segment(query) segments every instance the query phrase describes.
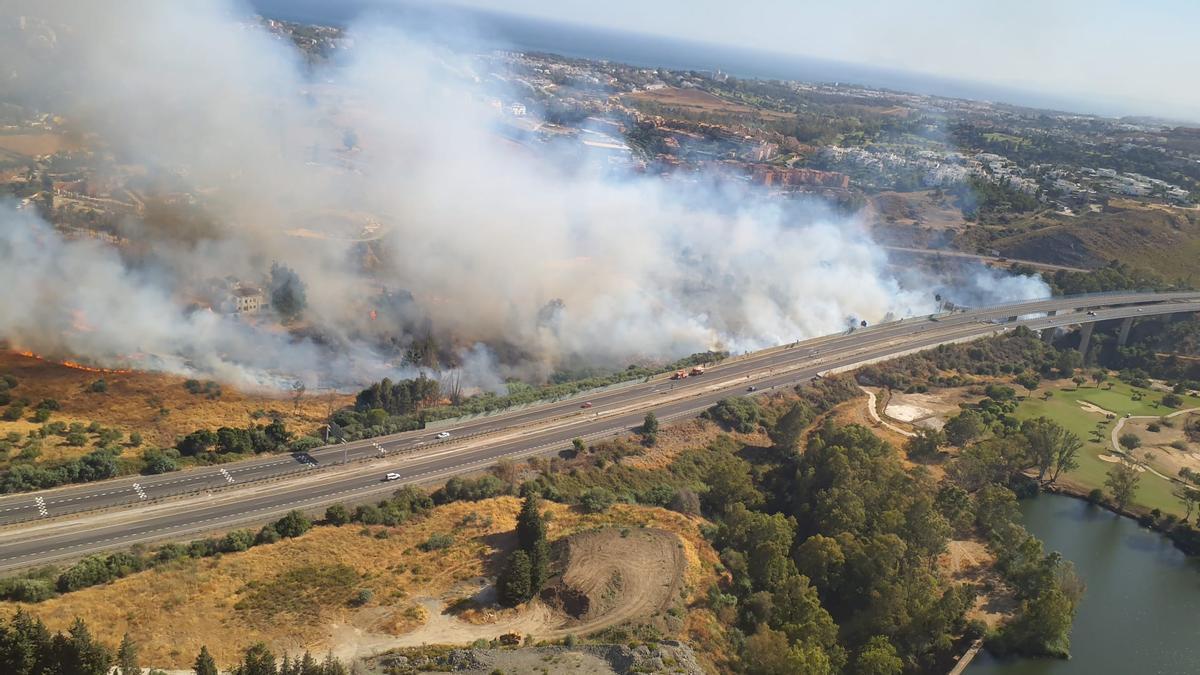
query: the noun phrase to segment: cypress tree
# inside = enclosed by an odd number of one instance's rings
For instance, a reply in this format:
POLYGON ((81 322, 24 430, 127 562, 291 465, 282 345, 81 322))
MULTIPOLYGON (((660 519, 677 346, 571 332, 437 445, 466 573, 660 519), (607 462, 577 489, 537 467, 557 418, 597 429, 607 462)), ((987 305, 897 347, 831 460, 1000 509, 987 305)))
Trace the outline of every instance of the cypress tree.
POLYGON ((123 637, 118 649, 117 660, 120 675, 141 675, 142 671, 138 661, 136 645, 127 632, 123 637))
POLYGON ((193 667, 196 675, 219 675, 215 661, 209 652, 206 646, 202 646, 193 667))
POLYGON ((532 595, 530 586, 531 574, 531 563, 529 555, 523 550, 517 550, 509 559, 507 568, 501 576, 498 583, 499 596, 502 603, 508 606, 514 606, 528 600, 532 595))
POLYGON ((537 541, 546 539, 546 526, 540 510, 540 500, 536 495, 530 494, 525 498, 518 516, 516 530, 519 548, 531 554, 537 541))

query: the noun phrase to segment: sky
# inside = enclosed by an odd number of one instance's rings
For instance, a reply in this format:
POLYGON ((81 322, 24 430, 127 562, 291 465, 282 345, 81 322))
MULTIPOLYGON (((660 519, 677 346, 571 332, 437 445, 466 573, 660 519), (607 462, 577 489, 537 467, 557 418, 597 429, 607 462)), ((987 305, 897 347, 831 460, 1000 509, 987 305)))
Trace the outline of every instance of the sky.
POLYGON ((1200 24, 1200 3, 1193 0, 1152 0, 1148 2, 1109 0, 906 0, 770 0, 455 0, 455 4, 543 18, 918 72, 945 77, 981 81, 1017 89, 1039 91, 1137 113, 1200 119, 1200 87, 1193 86, 1200 64, 1200 51, 1195 46, 1195 30, 1200 24))

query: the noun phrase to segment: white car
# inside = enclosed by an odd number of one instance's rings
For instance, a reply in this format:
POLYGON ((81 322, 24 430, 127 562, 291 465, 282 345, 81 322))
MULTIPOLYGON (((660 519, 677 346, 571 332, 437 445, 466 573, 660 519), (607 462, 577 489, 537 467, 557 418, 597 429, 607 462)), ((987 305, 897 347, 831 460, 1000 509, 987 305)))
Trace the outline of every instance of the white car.
POLYGON ((400 479, 402 475, 392 472, 390 472, 385 475, 385 481, 392 481, 400 479))
POLYGON ((445 431, 437 433, 436 436, 437 439, 442 439, 449 438, 451 434, 448 432, 445 431))

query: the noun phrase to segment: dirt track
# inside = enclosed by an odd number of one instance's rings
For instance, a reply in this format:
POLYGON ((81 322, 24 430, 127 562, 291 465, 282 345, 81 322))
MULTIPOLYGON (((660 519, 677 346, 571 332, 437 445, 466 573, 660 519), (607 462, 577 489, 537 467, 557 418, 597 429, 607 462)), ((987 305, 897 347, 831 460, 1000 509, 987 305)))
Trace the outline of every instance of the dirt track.
POLYGON ((393 648, 434 644, 468 644, 477 639, 492 639, 506 633, 532 634, 541 639, 552 639, 572 634, 585 634, 633 620, 648 618, 669 608, 682 591, 687 563, 680 538, 673 533, 656 529, 630 529, 625 537, 621 530, 609 528, 572 535, 564 552, 565 572, 547 593, 560 601, 545 602, 535 599, 514 616, 491 623, 477 625, 463 621, 444 611, 444 603, 431 599, 421 600, 428 617, 423 625, 408 634, 395 637, 378 635, 359 636, 335 651, 345 656, 360 656, 393 648))

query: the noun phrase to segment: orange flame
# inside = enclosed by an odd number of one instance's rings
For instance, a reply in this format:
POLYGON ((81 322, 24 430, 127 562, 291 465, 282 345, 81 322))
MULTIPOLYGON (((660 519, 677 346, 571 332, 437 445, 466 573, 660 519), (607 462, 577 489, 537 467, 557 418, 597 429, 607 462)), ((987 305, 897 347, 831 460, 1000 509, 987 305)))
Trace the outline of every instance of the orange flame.
POLYGON ((135 371, 125 369, 118 369, 104 368, 85 365, 71 360, 64 360, 60 361, 48 359, 31 351, 25 350, 13 350, 16 354, 48 363, 54 363, 66 367, 87 372, 105 374, 127 374, 135 371))

